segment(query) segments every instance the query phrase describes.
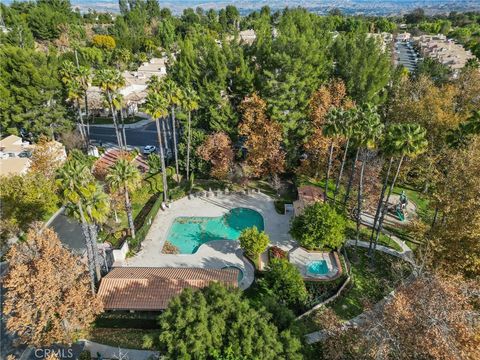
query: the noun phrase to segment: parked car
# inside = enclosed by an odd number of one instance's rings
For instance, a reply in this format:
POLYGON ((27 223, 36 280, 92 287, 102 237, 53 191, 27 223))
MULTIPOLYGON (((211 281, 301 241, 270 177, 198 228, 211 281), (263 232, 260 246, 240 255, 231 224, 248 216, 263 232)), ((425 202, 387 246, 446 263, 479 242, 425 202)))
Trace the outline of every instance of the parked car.
POLYGON ((143 150, 143 154, 147 155, 150 154, 155 153, 157 150, 156 146, 152 145, 146 145, 143 150))

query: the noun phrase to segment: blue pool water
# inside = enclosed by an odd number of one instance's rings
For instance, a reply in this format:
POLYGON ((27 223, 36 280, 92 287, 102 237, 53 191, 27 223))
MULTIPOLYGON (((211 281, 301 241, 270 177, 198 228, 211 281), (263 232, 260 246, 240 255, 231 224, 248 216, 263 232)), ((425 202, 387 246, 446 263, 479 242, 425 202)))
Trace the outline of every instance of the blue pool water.
POLYGON ((177 247, 180 254, 191 254, 196 252, 200 245, 213 240, 237 240, 242 230, 251 227, 256 226, 260 231, 264 231, 264 223, 262 215, 254 210, 243 208, 234 208, 224 215, 219 217, 179 217, 175 219, 171 227, 167 236, 167 240, 172 244, 177 247))
POLYGON ((308 273, 315 275, 324 275, 328 273, 329 271, 326 260, 316 260, 309 263, 308 262, 307 269, 308 273))

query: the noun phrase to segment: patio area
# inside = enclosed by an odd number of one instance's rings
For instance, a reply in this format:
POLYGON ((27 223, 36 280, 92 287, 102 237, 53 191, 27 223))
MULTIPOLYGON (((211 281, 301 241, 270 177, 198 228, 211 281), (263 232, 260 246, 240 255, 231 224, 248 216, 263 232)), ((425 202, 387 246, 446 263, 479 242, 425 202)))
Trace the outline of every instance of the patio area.
POLYGON ((155 218, 138 254, 125 260, 122 266, 147 267, 190 267, 213 268, 238 267, 243 273, 243 277, 238 284, 243 290, 252 284, 254 277, 254 269, 250 262, 243 257, 243 251, 240 247, 238 241, 226 240, 210 241, 201 245, 194 254, 163 254, 162 250, 170 228, 174 220, 179 217, 215 217, 222 216, 230 210, 236 208, 248 208, 259 212, 264 220, 265 232, 270 236, 271 244, 288 251, 297 246, 288 232, 290 227, 291 214, 281 215, 276 212, 273 199, 264 194, 255 192, 250 194, 222 194, 189 198, 185 197, 171 204, 167 211, 160 211, 155 218))

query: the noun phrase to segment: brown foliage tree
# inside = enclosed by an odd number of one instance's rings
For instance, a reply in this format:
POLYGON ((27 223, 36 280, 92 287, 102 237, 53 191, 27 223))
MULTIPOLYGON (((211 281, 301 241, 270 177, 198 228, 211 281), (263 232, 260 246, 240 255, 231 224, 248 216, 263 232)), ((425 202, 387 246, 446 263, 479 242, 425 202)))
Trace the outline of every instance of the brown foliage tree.
POLYGON ((471 108, 475 105, 475 100, 469 92, 476 87, 476 78, 463 76, 461 80, 443 85, 437 86, 429 78, 422 76, 417 79, 404 79, 399 85, 395 87, 389 104, 387 108, 387 116, 390 121, 400 123, 405 122, 421 124, 427 131, 428 151, 402 166, 401 176, 405 181, 407 174, 420 185, 426 190, 442 172, 442 163, 447 155, 445 151, 446 145, 446 135, 449 130, 455 128, 469 117, 471 108))
POLYGON ((480 315, 471 304, 474 300, 478 301, 479 283, 467 282, 458 277, 449 277, 438 275, 423 275, 412 282, 402 285, 385 305, 375 308, 369 315, 367 322, 358 329, 346 330, 330 319, 326 330, 329 337, 323 344, 324 356, 328 359, 413 359, 480 359, 480 340, 478 336, 480 315))
POLYGON ((208 136, 203 144, 197 149, 197 153, 202 159, 211 163, 211 169, 210 173, 212 177, 219 179, 226 179, 229 174, 230 174, 233 163, 234 154, 233 153, 231 139, 223 132, 218 132, 208 136))
POLYGON ((261 177, 267 175, 277 174, 283 172, 285 167, 285 152, 281 149, 282 135, 282 128, 279 123, 270 119, 266 115, 266 103, 255 93, 250 96, 245 98, 240 105, 240 109, 242 113, 242 121, 239 128, 239 134, 247 138, 244 145, 247 150, 247 154, 244 165, 245 173, 254 177, 261 177))
MULTIPOLYGON (((346 97, 346 87, 343 81, 338 79, 334 79, 327 84, 322 86, 313 94, 309 104, 311 125, 309 134, 307 140, 303 146, 306 158, 302 160, 297 172, 299 173, 317 178, 319 174, 323 172, 327 165, 329 154, 329 148, 332 144, 332 140, 323 134, 323 127, 327 113, 333 108, 342 108, 346 110, 356 106, 350 99, 346 97)), ((338 163, 337 158, 341 143, 341 139, 333 139, 333 154, 332 161, 333 170, 338 163)))
POLYGON ((60 167, 65 160, 66 156, 65 151, 62 145, 56 141, 52 141, 42 136, 36 144, 32 153, 30 171, 35 173, 39 173, 49 178, 53 178, 57 169, 60 167))
POLYGON ((466 149, 450 150, 448 157, 449 161, 443 176, 439 180, 433 195, 438 210, 439 216, 432 230, 428 232, 427 239, 432 242, 431 246, 434 256, 432 256, 433 265, 449 271, 455 271, 471 277, 480 277, 480 161, 480 137, 476 137, 466 149))
POLYGON ((346 87, 343 81, 338 79, 333 79, 327 84, 322 86, 313 94, 309 104, 311 121, 317 127, 322 127, 326 114, 333 108, 342 108, 347 109, 352 107, 353 103, 346 98, 346 87))
POLYGON ((7 330, 16 333, 22 341, 30 345, 39 346, 45 346, 55 343, 68 344, 75 340, 76 335, 91 324, 95 317, 101 310, 101 302, 91 293, 89 279, 85 265, 62 246, 55 232, 48 228, 42 229, 40 224, 35 224, 29 232, 25 242, 19 242, 12 247, 7 255, 9 270, 4 283, 6 291, 4 299, 4 310, 7 330))

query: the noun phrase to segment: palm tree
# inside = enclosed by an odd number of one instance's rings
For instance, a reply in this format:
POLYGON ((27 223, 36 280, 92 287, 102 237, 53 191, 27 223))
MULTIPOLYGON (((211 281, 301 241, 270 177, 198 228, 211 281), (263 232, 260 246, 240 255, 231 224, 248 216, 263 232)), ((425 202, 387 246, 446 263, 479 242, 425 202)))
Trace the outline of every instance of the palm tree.
POLYGON ((173 140, 173 148, 174 152, 176 175, 176 179, 179 183, 179 175, 178 154, 176 134, 176 130, 175 111, 176 107, 182 103, 183 93, 174 81, 168 78, 163 84, 163 94, 167 101, 170 107, 171 113, 172 132, 173 140))
POLYGON ((73 62, 67 60, 63 62, 62 63, 59 70, 59 71, 61 78, 62 83, 66 85, 71 81, 75 79, 77 74, 77 69, 73 62))
POLYGON ((123 147, 123 144, 120 133, 114 107, 114 97, 118 90, 125 85, 125 80, 122 75, 118 70, 112 69, 99 69, 95 75, 95 80, 99 85, 107 100, 112 116, 112 118, 117 138, 117 142, 120 147, 123 147))
MULTIPOLYGON (((155 92, 159 94, 162 94, 163 88, 163 82, 158 76, 154 75, 148 80, 148 89, 155 92)), ((168 154, 169 146, 167 138, 167 134, 165 125, 165 121, 161 121, 161 124, 163 136, 163 142, 164 146, 168 154)), ((168 116, 168 110, 166 115, 163 116, 168 116)))
POLYGON ((363 201, 363 190, 364 174, 370 150, 374 149, 383 132, 383 125, 380 120, 380 118, 375 107, 367 105, 359 112, 355 138, 357 142, 357 145, 360 150, 360 154, 362 154, 362 164, 359 177, 357 197, 357 208, 356 235, 355 244, 357 247, 360 233, 361 216, 363 201))
POLYGON ((341 133, 341 128, 340 123, 344 115, 344 110, 335 108, 330 110, 326 117, 326 121, 322 129, 323 135, 331 139, 330 144, 326 171, 325 184, 324 201, 328 201, 328 191, 329 177, 332 165, 334 145, 336 139, 341 133))
POLYGON ((186 176, 187 180, 190 179, 190 162, 191 140, 191 112, 197 110, 199 106, 198 103, 199 99, 197 93, 190 87, 184 88, 184 93, 182 105, 183 108, 188 111, 187 139, 187 148, 186 171, 186 176))
POLYGON ((341 124, 341 132, 342 136, 346 139, 345 147, 340 168, 336 181, 334 193, 333 198, 333 202, 335 203, 341 181, 348 152, 350 141, 353 134, 355 120, 357 112, 355 107, 344 112, 343 122, 341 124))
POLYGON ((119 93, 116 93, 113 98, 113 104, 114 108, 118 111, 120 115, 121 131, 121 135, 125 148, 127 144, 126 136, 125 125, 124 119, 123 110, 123 109, 125 105, 123 95, 119 93))
POLYGON ((91 86, 92 78, 92 69, 87 66, 77 66, 77 79, 83 91, 84 95, 84 102, 87 126, 87 136, 90 137, 90 129, 88 101, 87 89, 91 86))
POLYGON ((89 271, 91 279, 91 283, 92 291, 95 291, 96 275, 96 264, 94 258, 90 232, 86 218, 84 200, 81 194, 82 189, 92 180, 92 176, 86 164, 83 163, 75 159, 70 159, 58 170, 57 183, 62 192, 63 197, 68 205, 74 210, 73 213, 79 217, 86 245, 89 271))
POLYGON ((135 238, 135 229, 129 192, 134 191, 140 185, 141 177, 140 173, 137 168, 125 159, 120 159, 110 168, 106 178, 107 182, 114 191, 121 189, 124 191, 125 209, 132 238, 135 238))
POLYGON ((159 146, 160 154, 160 159, 162 172, 163 190, 164 198, 164 202, 167 203, 168 199, 168 189, 166 173, 165 160, 163 148, 161 132, 160 127, 160 119, 165 118, 168 114, 168 104, 165 98, 163 97, 157 92, 152 88, 150 88, 146 98, 145 107, 145 112, 153 118, 156 123, 157 134, 159 146))
POLYGON ((97 274, 97 281, 101 280, 100 261, 97 242, 98 234, 97 224, 105 223, 110 212, 110 201, 102 186, 96 181, 92 181, 81 188, 81 193, 84 200, 87 217, 88 226, 96 272, 97 274))
POLYGON ((87 134, 85 128, 85 126, 81 109, 80 101, 83 97, 84 93, 79 82, 73 79, 67 83, 67 99, 72 102, 77 110, 80 134, 84 142, 87 143, 87 134))
POLYGON ((400 157, 394 177, 391 183, 383 206, 380 215, 376 232, 375 242, 373 248, 372 257, 374 255, 379 236, 383 228, 383 221, 388 209, 389 200, 397 179, 403 162, 406 157, 413 158, 426 151, 428 144, 426 137, 426 130, 418 124, 410 124, 396 124, 391 126, 386 136, 385 142, 389 148, 389 153, 394 154, 400 154, 400 157))

